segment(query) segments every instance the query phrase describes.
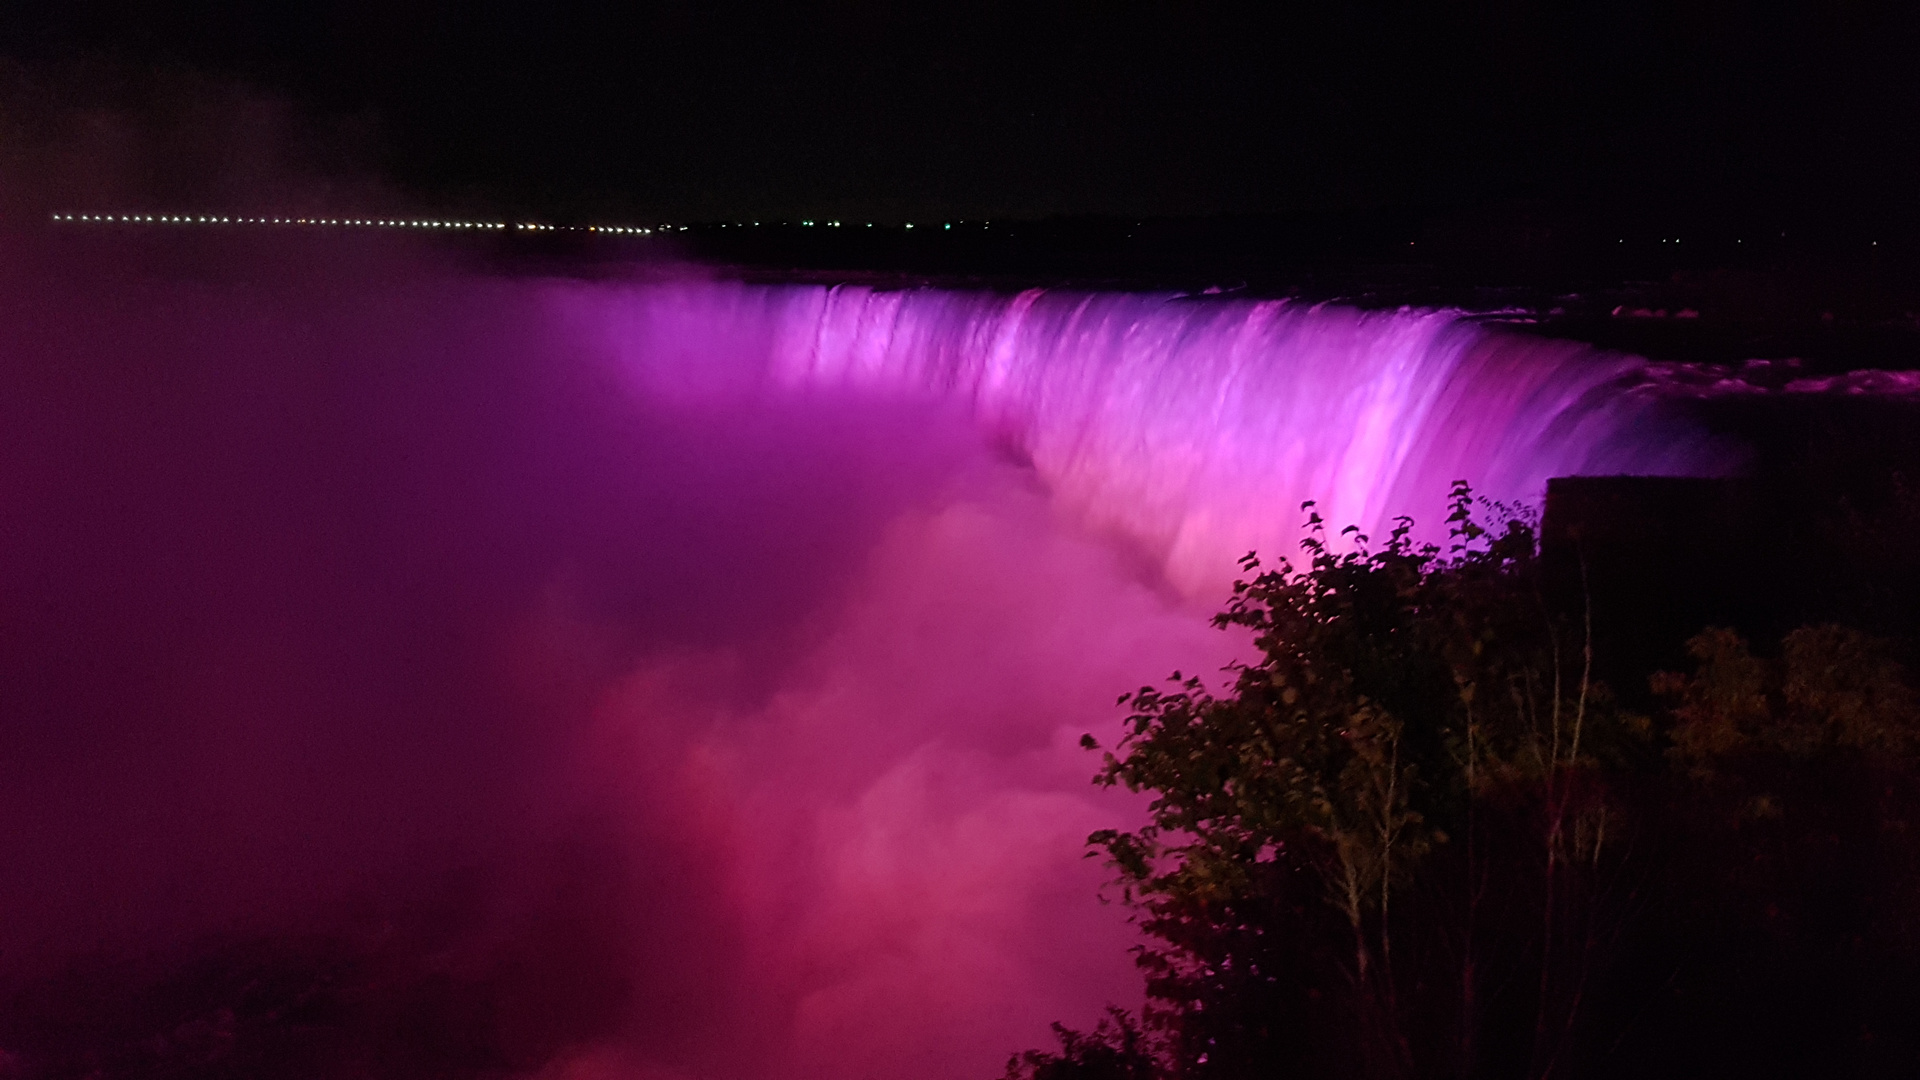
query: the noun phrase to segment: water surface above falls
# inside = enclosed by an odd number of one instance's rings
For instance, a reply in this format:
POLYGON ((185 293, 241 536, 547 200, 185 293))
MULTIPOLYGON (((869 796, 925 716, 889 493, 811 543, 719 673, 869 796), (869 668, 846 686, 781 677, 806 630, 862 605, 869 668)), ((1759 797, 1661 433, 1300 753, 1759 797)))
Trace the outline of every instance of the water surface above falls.
POLYGON ((1738 463, 1734 448, 1709 436, 1648 379, 1645 360, 1591 346, 1510 332, 1450 310, 1369 311, 1339 304, 1050 289, 1006 293, 920 288, 681 282, 639 286, 557 285, 551 296, 568 318, 596 329, 638 382, 653 392, 712 400, 777 392, 933 401, 967 413, 1006 451, 1030 465, 1061 508, 1084 525, 1147 551, 1182 592, 1217 595, 1244 552, 1292 553, 1309 499, 1329 522, 1384 537, 1399 514, 1414 517, 1418 538, 1439 538, 1449 484, 1464 478, 1483 497, 1536 506, 1550 476, 1588 474, 1717 475, 1738 463))

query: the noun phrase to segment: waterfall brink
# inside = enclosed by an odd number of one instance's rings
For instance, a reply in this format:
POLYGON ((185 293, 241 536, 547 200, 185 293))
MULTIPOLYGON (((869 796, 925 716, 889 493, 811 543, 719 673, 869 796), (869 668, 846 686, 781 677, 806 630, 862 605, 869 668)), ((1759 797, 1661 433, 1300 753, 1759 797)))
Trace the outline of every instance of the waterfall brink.
POLYGON ((1721 471, 1729 460, 1657 395, 1629 388, 1646 366, 1641 358, 1489 328, 1451 310, 1368 311, 1332 304, 1036 289, 1014 295, 946 290, 682 283, 622 292, 610 320, 620 351, 654 388, 675 393, 770 390, 932 399, 966 409, 997 440, 1032 464, 1062 509, 1089 528, 1118 533, 1151 552, 1183 591, 1214 590, 1248 549, 1274 555, 1294 553, 1307 499, 1331 522, 1383 538, 1399 514, 1412 515, 1422 540, 1444 536, 1444 499, 1452 481, 1465 478, 1483 496, 1512 503, 1536 504, 1551 476, 1587 474, 1699 475, 1721 471))

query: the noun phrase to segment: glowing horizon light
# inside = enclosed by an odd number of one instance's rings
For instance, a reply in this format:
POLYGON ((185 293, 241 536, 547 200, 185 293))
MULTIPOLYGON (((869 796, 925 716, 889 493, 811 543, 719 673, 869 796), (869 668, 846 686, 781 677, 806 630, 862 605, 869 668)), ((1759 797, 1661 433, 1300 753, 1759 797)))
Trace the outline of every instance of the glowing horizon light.
MULTIPOLYGON (((582 231, 636 235, 650 235, 656 230, 651 227, 593 225, 589 226, 534 223, 516 223, 442 219, 292 218, 257 216, 150 214, 137 213, 113 214, 50 212, 49 219, 55 222, 197 224, 220 225, 228 224, 290 226, 295 225, 351 228, 448 229, 582 231)), ((671 230, 672 225, 660 226, 671 230)))

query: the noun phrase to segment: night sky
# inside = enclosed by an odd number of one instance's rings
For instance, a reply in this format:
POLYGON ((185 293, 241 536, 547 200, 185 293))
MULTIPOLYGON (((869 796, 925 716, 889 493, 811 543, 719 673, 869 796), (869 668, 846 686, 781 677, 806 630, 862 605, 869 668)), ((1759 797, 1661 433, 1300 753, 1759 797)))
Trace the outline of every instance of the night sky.
POLYGON ((1379 3, 812 3, 368 2, 250 4, 27 0, 4 5, 0 51, 36 71, 115 72, 88 91, 132 96, 151 71, 233 79, 291 103, 308 122, 361 133, 342 152, 416 198, 449 208, 672 221, 836 216, 888 220, 1094 214, 1167 216, 1539 203, 1637 213, 1872 218, 1907 215, 1920 170, 1917 8, 1905 3, 1379 3))

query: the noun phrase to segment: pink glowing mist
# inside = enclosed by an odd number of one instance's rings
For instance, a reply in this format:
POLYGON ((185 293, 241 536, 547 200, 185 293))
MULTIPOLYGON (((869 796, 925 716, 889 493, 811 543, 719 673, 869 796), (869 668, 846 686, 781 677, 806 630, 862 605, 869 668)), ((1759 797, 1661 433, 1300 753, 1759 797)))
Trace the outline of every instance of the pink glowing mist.
POLYGON ((1129 798, 1091 789, 1080 733, 1111 730, 1115 694, 1176 669, 1216 671, 1238 647, 1204 620, 1244 550, 1290 551, 1305 497, 1372 530, 1403 510, 1431 523, 1450 479, 1525 500, 1555 473, 1712 468, 1713 454, 1619 382, 1632 360, 1486 331, 1453 314, 1127 295, 749 286, 656 272, 650 284, 615 285, 470 274, 408 241, 13 230, 0 280, 0 506, 7 718, 0 750, 0 982, 40 1003, 0 1027, 0 1050, 31 1062, 122 1032, 137 1062, 142 1029, 228 1031, 225 1053, 279 1037, 241 998, 133 1007, 89 1020, 101 986, 163 985, 230 942, 300 942, 290 980, 324 967, 337 1006, 301 1051, 320 1070, 568 1077, 991 1076, 1010 1051, 1139 996, 1124 911, 1097 898, 1104 872, 1082 854, 1086 832, 1138 813, 1129 798))

